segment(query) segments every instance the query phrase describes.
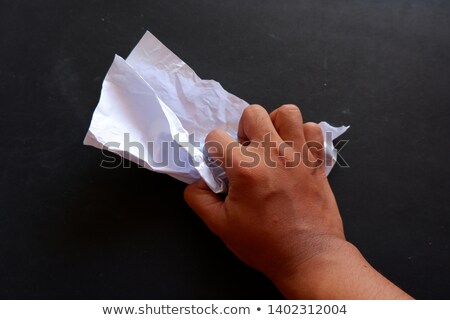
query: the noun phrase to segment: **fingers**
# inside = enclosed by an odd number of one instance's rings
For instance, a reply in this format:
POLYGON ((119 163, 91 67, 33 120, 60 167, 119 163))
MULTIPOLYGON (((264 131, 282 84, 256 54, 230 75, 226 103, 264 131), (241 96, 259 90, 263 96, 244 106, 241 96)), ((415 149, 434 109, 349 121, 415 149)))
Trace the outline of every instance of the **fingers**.
MULTIPOLYGON (((279 152, 286 158, 291 158, 293 150, 304 152, 304 156, 312 155, 312 159, 305 159, 305 161, 320 165, 325 159, 322 131, 319 125, 311 122, 303 125, 301 111, 294 105, 284 105, 273 112, 269 116, 265 109, 258 105, 251 105, 245 109, 240 121, 238 135, 241 143, 250 142, 263 142, 262 148, 265 142, 276 143, 272 146, 279 148, 279 152), (289 141, 294 142, 294 148, 282 148, 284 141, 289 141), (323 161, 317 162, 318 159, 323 161)), ((246 159, 242 152, 242 146, 230 136, 227 132, 220 130, 215 130, 209 133, 205 141, 205 147, 208 152, 209 157, 217 161, 225 170, 231 181, 235 175, 232 169, 240 166, 241 162, 246 159)), ((248 150, 249 146, 243 150, 248 150)))
POLYGON ((270 140, 275 142, 279 145, 283 142, 281 138, 278 134, 271 120, 269 115, 266 110, 262 107, 258 105, 249 105, 244 111, 240 119, 238 132, 239 142, 244 143, 250 141, 261 142, 266 140, 264 139, 270 138, 270 140), (269 138, 267 134, 270 134, 269 138))
POLYGON ((218 195, 211 191, 205 182, 201 179, 185 187, 184 198, 187 203, 199 216, 214 233, 219 234, 224 227, 225 223, 225 216, 222 208, 223 204, 223 200, 218 195))
POLYGON ((294 105, 290 104, 286 104, 273 111, 270 115, 272 121, 275 128, 282 139, 287 142, 294 142, 294 149, 301 150, 305 140, 304 136, 303 125, 303 121, 301 113, 298 107, 294 105))
POLYGON ((309 151, 316 159, 321 159, 323 162, 325 157, 324 142, 322 131, 318 124, 312 122, 308 122, 303 125, 303 130, 306 143, 308 147, 309 151))
POLYGON ((232 168, 239 163, 240 158, 240 144, 236 141, 226 132, 222 130, 212 130, 207 136, 205 140, 205 148, 207 152, 209 157, 219 163, 216 163, 223 167, 229 176, 229 169, 232 168))

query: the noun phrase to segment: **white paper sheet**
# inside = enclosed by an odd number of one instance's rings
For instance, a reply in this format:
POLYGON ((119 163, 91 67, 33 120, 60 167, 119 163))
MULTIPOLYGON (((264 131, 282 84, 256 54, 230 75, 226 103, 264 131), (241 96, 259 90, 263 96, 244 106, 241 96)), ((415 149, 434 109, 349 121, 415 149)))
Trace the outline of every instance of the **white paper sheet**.
MULTIPOLYGON (((111 151, 148 169, 167 174, 186 183, 192 183, 201 177, 215 193, 223 192, 227 189, 226 176, 223 169, 209 165, 203 151, 203 144, 206 136, 213 128, 227 131, 232 136, 236 138, 239 120, 244 109, 249 103, 225 91, 219 83, 213 80, 201 80, 191 68, 168 49, 155 37, 148 30, 126 60, 117 55, 104 80, 100 100, 94 112, 90 127, 84 141, 84 144, 111 151)), ((331 132, 333 140, 346 131, 348 127, 335 128, 322 121, 320 125, 325 137, 325 132, 331 132)), ((326 169, 328 175, 336 159, 336 152, 331 141, 325 141, 326 156, 333 161, 326 169)))

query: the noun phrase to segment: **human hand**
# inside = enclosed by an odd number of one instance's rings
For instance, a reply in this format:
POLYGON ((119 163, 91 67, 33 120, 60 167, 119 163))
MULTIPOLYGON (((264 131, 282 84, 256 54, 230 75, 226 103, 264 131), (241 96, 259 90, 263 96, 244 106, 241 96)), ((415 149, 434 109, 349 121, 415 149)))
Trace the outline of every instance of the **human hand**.
POLYGON ((329 268, 328 263, 334 266, 332 271, 347 269, 347 261, 353 261, 352 266, 362 266, 367 263, 353 246, 346 241, 338 208, 324 171, 324 160, 323 139, 320 127, 313 123, 304 123, 299 109, 292 105, 284 105, 269 115, 261 106, 253 105, 245 108, 239 124, 239 144, 224 131, 213 130, 207 137, 205 145, 210 157, 220 162, 227 174, 229 181, 228 194, 224 200, 210 190, 202 180, 188 186, 185 191, 185 199, 191 207, 240 259, 268 276, 287 297, 307 297, 305 290, 311 295, 311 289, 329 268))

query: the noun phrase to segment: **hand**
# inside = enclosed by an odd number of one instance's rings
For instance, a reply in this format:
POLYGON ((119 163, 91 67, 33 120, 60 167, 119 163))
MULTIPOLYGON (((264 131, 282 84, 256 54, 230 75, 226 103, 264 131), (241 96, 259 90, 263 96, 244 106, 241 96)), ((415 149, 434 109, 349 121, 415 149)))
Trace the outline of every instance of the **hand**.
POLYGON ((346 241, 338 208, 324 171, 324 155, 322 131, 316 123, 303 123, 300 111, 295 105, 284 105, 269 115, 262 106, 254 105, 245 108, 239 124, 239 144, 224 131, 213 131, 207 136, 205 144, 211 157, 221 163, 229 177, 229 187, 228 194, 224 201, 210 190, 202 180, 186 187, 185 199, 191 207, 240 259, 268 276, 287 297, 316 297, 313 286, 320 285, 325 272, 329 272, 329 261, 333 272, 346 271, 348 261, 352 261, 352 266, 360 266, 364 269, 368 264, 354 247, 346 241))

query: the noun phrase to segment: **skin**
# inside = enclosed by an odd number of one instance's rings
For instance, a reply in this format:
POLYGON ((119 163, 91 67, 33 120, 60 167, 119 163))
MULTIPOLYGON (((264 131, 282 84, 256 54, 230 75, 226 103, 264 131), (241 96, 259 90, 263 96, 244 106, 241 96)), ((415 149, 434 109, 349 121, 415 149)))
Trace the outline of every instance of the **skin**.
POLYGON ((314 123, 303 123, 301 112, 295 105, 284 105, 269 114, 260 105, 251 105, 244 110, 239 125, 239 144, 224 131, 214 130, 207 137, 205 143, 210 146, 209 155, 223 165, 229 179, 229 189, 225 200, 212 192, 202 179, 185 188, 185 200, 215 234, 220 237, 230 250, 244 262, 263 273, 272 280, 286 298, 299 299, 411 299, 411 297, 380 274, 367 262, 357 248, 346 240, 338 207, 324 171, 323 137, 319 126, 314 123), (260 161, 255 165, 247 166, 255 157, 249 157, 249 152, 269 161, 260 161), (288 166, 299 154, 303 162, 295 166, 288 166), (261 143, 267 140, 270 134, 271 148, 263 148, 261 143))

